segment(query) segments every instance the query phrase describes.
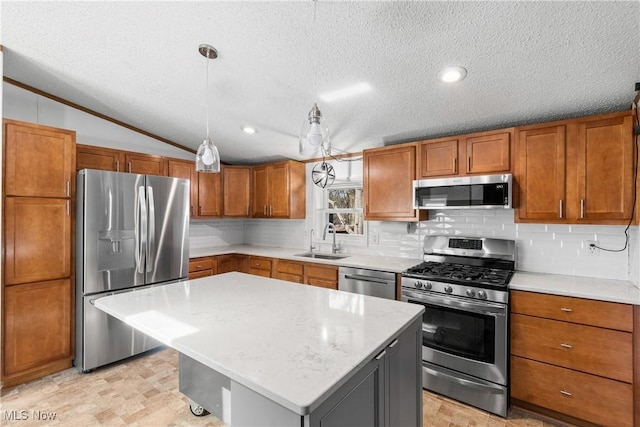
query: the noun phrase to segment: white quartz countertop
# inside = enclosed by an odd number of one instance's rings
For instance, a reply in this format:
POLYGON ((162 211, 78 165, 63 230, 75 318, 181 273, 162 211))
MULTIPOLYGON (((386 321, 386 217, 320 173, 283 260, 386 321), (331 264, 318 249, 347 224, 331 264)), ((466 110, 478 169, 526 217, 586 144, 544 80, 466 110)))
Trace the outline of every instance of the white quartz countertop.
POLYGON ((631 282, 619 280, 604 279, 585 277, 525 272, 516 272, 509 283, 509 289, 528 291, 606 301, 640 305, 640 289, 634 286, 631 282))
POLYGON ((301 415, 309 413, 334 392, 359 368, 363 366, 387 345, 393 337, 422 315, 423 307, 419 305, 304 285, 234 272, 127 292, 96 299, 95 306, 150 336, 301 415))
POLYGON ((325 264, 369 269, 399 273, 409 268, 422 262, 422 258, 413 258, 391 257, 371 255, 347 254, 346 258, 334 260, 325 260, 317 258, 311 258, 296 256, 296 254, 304 253, 308 252, 308 249, 295 249, 263 246, 245 245, 233 245, 229 246, 224 246, 201 248, 190 248, 190 258, 228 254, 235 253, 247 255, 270 257, 299 261, 325 264))

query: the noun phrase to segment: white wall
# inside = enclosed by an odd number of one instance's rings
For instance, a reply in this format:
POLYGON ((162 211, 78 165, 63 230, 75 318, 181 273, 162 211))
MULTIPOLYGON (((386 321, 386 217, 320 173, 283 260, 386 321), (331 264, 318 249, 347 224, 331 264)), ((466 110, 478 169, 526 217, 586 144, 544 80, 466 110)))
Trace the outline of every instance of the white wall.
POLYGON ((116 124, 105 120, 11 84, 3 82, 2 104, 3 103, 2 117, 72 130, 76 130, 76 141, 80 144, 100 146, 117 149, 184 159, 194 159, 194 154, 116 124))

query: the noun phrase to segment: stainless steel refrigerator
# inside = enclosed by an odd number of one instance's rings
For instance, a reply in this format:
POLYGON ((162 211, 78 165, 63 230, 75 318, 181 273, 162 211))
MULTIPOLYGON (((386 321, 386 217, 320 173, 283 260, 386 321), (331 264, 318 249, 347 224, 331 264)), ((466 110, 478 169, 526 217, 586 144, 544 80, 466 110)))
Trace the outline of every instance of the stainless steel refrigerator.
POLYGON ((76 256, 76 349, 75 366, 83 372, 91 371, 97 367, 135 355, 160 345, 158 341, 152 339, 94 307, 93 303, 96 299, 109 294, 132 291, 140 287, 165 284, 185 279, 188 274, 189 240, 189 181, 185 179, 92 170, 85 169, 77 173, 76 256))

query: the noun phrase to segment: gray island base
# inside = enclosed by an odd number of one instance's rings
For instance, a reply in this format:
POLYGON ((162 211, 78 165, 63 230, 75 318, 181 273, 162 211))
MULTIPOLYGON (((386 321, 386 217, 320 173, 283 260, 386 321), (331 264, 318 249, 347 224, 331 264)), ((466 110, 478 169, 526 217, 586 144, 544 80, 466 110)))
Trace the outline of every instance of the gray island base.
POLYGON ((96 307, 152 337, 176 349, 180 354, 179 371, 181 392, 192 400, 192 409, 204 408, 231 426, 367 426, 422 426, 421 333, 422 306, 384 299, 313 287, 238 273, 218 275, 99 298, 95 303, 96 307))

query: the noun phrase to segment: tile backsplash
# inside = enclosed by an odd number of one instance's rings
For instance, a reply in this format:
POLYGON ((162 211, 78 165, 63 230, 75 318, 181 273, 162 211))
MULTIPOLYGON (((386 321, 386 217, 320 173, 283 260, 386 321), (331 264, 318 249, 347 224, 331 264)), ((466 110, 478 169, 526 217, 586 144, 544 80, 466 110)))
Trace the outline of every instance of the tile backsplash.
MULTIPOLYGON (((516 240, 518 253, 517 270, 624 280, 629 280, 639 287, 640 265, 639 231, 637 226, 630 227, 628 249, 620 252, 608 252, 600 249, 597 254, 590 254, 586 244, 587 239, 597 241, 601 247, 614 250, 623 248, 625 241, 625 226, 611 226, 514 223, 513 210, 444 210, 430 212, 430 220, 417 223, 368 221, 368 244, 349 244, 348 240, 340 240, 341 251, 352 253, 404 257, 420 259, 422 255, 422 243, 425 236, 436 234, 504 238, 516 240), (378 244, 372 244, 374 232, 378 237, 378 244)), ((303 249, 309 246, 308 230, 312 228, 311 220, 232 219, 227 220, 191 221, 191 247, 215 246, 237 244, 245 244, 303 249)), ((328 250, 329 245, 320 240, 316 230, 315 243, 322 250, 328 250)))

